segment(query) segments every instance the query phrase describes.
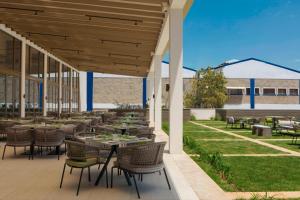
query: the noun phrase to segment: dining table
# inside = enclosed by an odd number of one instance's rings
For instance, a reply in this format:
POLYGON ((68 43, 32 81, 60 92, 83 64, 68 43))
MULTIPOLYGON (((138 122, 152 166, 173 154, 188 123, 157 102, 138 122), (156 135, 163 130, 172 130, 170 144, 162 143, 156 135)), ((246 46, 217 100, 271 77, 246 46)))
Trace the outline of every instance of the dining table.
MULTIPOLYGON (((120 147, 124 147, 130 144, 141 144, 149 142, 151 142, 151 139, 145 138, 139 138, 135 136, 124 135, 118 134, 102 134, 100 135, 89 135, 85 136, 83 135, 75 136, 79 139, 85 142, 87 145, 92 146, 98 148, 103 148, 103 144, 107 147, 109 147, 110 151, 102 168, 95 182, 95 185, 98 185, 105 172, 107 169, 109 163, 114 153, 117 153, 117 149, 120 147)), ((129 176, 125 171, 124 174, 128 184, 131 185, 130 178, 129 180, 129 176)))

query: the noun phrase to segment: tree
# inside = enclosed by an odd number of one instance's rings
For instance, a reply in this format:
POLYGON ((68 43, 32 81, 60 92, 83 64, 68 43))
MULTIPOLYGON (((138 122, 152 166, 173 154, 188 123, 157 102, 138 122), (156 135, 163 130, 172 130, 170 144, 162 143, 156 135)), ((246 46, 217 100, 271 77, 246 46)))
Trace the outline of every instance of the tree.
POLYGON ((207 69, 203 69, 198 71, 192 81, 192 85, 190 90, 185 95, 184 99, 184 103, 186 107, 191 107, 198 108, 196 107, 205 108, 222 108, 225 103, 227 99, 226 90, 226 80, 222 72, 218 70, 214 70, 209 67, 207 69))

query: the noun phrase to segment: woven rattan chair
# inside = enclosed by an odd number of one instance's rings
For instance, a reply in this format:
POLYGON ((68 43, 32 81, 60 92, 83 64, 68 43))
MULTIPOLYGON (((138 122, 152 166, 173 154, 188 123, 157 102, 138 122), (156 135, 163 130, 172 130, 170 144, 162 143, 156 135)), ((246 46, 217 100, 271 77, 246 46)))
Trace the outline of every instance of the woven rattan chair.
POLYGON ((94 128, 96 133, 103 133, 112 134, 116 133, 116 131, 113 127, 101 126, 95 126, 94 128))
POLYGON ((2 160, 4 159, 6 148, 7 146, 12 147, 14 147, 14 153, 16 156, 16 147, 22 147, 26 148, 28 146, 30 147, 30 151, 29 158, 30 160, 30 157, 33 153, 33 137, 32 130, 28 128, 24 128, 24 127, 22 128, 7 128, 6 132, 7 134, 7 141, 4 147, 2 158, 2 160))
POLYGON ((55 128, 49 128, 44 127, 46 128, 37 128, 35 131, 35 139, 34 146, 35 146, 39 147, 41 151, 41 156, 42 154, 43 147, 46 147, 51 149, 51 147, 55 147, 56 149, 56 153, 58 156, 58 161, 60 157, 60 148, 64 141, 65 137, 64 133, 60 130, 55 128))
MULTIPOLYGON (((77 192, 76 194, 78 197, 82 176, 83 172, 85 168, 88 168, 88 178, 90 182, 91 180, 90 171, 90 167, 96 165, 103 163, 105 160, 101 159, 100 154, 94 152, 99 152, 98 149, 87 145, 83 142, 66 140, 67 148, 67 155, 68 157, 65 162, 63 169, 62 176, 61 175, 60 189, 62 186, 63 180, 66 166, 68 166, 72 168, 70 169, 77 168, 81 169, 80 177, 77 189, 77 192)), ((107 172, 106 170, 106 182, 108 188, 108 183, 107 172)))
MULTIPOLYGON (((151 174, 157 172, 164 171, 165 177, 169 188, 171 191, 171 188, 164 165, 163 160, 163 153, 166 142, 160 142, 156 143, 149 143, 142 145, 138 145, 118 148, 118 152, 117 157, 118 168, 124 171, 124 173, 129 173, 133 178, 138 197, 139 199, 140 196, 136 180, 135 175, 151 174)), ((113 181, 113 171, 112 169, 111 178, 111 188, 113 181)))

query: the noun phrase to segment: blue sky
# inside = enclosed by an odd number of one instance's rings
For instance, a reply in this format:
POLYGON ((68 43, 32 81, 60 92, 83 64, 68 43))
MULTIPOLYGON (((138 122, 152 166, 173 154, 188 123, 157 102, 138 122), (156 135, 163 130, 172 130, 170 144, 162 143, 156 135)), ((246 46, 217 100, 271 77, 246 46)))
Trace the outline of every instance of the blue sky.
POLYGON ((227 60, 234 59, 243 59, 253 57, 296 69, 300 70, 300 0, 194 0, 194 4, 184 22, 184 65, 196 69, 209 66, 215 66, 227 60))

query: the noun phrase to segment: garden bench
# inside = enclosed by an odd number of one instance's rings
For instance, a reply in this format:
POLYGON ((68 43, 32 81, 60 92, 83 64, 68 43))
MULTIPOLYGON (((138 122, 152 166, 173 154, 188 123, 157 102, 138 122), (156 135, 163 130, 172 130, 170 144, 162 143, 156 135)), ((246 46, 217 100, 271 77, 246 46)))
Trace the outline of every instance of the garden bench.
POLYGON ((272 130, 269 126, 261 125, 253 125, 252 128, 252 132, 253 136, 255 134, 259 136, 272 136, 272 130))

